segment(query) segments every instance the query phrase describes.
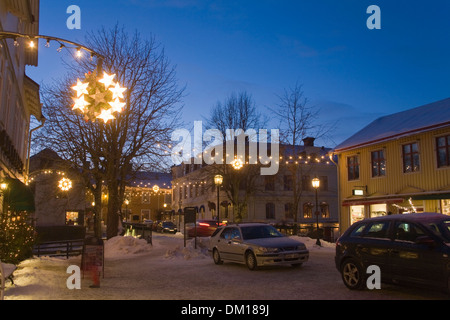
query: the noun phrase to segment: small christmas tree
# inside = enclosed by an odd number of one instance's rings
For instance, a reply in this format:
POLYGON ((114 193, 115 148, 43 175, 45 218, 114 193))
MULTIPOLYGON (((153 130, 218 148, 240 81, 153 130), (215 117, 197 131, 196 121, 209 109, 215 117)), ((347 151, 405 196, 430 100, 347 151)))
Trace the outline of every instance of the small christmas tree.
POLYGON ((0 261, 7 263, 18 264, 22 261, 31 257, 32 255, 32 251, 35 239, 35 231, 28 220, 28 212, 15 212, 7 211, 0 214, 0 261))

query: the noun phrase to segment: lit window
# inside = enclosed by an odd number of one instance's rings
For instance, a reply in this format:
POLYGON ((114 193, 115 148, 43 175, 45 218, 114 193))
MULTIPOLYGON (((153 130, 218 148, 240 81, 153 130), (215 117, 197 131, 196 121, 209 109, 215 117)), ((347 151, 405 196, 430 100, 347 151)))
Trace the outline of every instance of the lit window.
POLYGON ((372 177, 376 177, 385 176, 386 170, 386 163, 383 150, 379 150, 371 153, 372 176, 372 177))
POLYGON ((416 143, 409 143, 411 144, 406 144, 402 146, 403 158, 403 172, 406 173, 412 172, 416 172, 420 170, 420 160, 419 155, 418 144, 416 143))

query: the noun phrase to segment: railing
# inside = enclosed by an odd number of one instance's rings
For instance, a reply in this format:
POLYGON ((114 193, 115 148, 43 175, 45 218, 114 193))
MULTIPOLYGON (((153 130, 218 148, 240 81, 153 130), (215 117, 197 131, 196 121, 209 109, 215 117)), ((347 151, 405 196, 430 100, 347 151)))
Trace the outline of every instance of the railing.
POLYGON ((33 254, 39 256, 37 257, 44 256, 66 256, 67 260, 71 256, 81 255, 83 250, 84 239, 74 239, 76 240, 55 241, 39 243, 34 246, 33 250, 33 254))
POLYGON ((152 224, 131 223, 127 222, 123 222, 122 224, 125 230, 125 234, 130 234, 133 236, 138 237, 142 239, 145 239, 148 243, 152 245, 152 224))

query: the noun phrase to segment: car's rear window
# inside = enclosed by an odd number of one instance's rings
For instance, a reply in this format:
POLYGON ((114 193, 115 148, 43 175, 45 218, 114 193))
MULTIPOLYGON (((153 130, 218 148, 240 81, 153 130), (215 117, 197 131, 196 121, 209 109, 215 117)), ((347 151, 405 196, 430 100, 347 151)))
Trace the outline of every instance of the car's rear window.
POLYGON ((254 239, 265 238, 283 237, 284 236, 273 227, 271 226, 247 226, 245 227, 241 227, 241 228, 243 239, 248 240, 254 239))
POLYGON ((359 237, 363 234, 365 229, 367 226, 367 224, 361 224, 360 226, 356 226, 350 234, 351 237, 359 237))

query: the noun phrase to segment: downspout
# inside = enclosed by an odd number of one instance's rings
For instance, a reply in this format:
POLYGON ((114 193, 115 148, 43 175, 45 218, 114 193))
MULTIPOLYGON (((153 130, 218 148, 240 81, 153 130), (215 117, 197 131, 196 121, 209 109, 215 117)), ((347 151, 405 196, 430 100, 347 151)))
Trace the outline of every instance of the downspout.
POLYGON ((341 226, 341 201, 340 182, 340 172, 338 164, 333 159, 334 154, 335 156, 335 152, 331 152, 330 154, 329 152, 329 158, 332 163, 336 166, 337 174, 337 183, 338 201, 338 219, 339 231, 339 235, 343 234, 342 233, 341 226))
POLYGON ((30 130, 29 134, 28 143, 27 155, 26 172, 25 184, 27 185, 28 183, 29 177, 30 159, 31 147, 31 143, 32 133, 37 130, 43 127, 45 123, 46 119, 45 117, 41 115, 41 119, 40 120, 41 124, 37 127, 30 130))

